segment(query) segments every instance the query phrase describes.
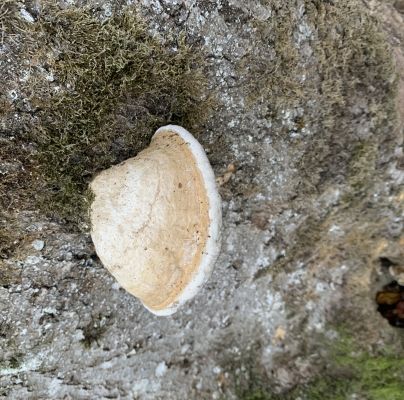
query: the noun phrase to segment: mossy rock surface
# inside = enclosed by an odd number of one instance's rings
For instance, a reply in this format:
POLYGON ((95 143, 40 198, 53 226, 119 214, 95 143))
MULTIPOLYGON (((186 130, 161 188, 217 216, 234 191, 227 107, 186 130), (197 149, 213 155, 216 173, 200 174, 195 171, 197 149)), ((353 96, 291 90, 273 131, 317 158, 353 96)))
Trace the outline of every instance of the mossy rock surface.
POLYGON ((404 264, 402 165, 404 82, 404 21, 397 1, 236 0, 154 1, 21 1, 5 0, 0 5, 0 395, 9 399, 68 398, 284 400, 350 399, 401 400, 403 389, 403 332, 377 313, 376 294, 393 279, 390 267, 404 264), (99 262, 88 234, 88 184, 97 172, 136 154, 147 145, 156 127, 169 123, 181 124, 200 139, 220 183, 224 221, 222 250, 211 279, 198 296, 171 318, 157 318, 146 311, 137 300, 122 290, 99 262))
MULTIPOLYGON (((14 202, 14 209, 40 210, 46 214, 69 222, 84 229, 91 197, 87 189, 89 181, 98 172, 135 155, 147 145, 155 129, 164 124, 173 123, 186 125, 197 132, 209 110, 208 94, 203 91, 207 81, 203 74, 203 58, 201 49, 187 45, 184 33, 163 38, 150 34, 146 21, 132 7, 101 20, 93 8, 61 7, 45 1, 37 11, 34 22, 24 20, 15 1, 7 1, 3 6, 3 22, 6 39, 16 36, 23 59, 30 64, 27 77, 19 89, 27 97, 12 103, 10 112, 27 113, 32 116, 30 123, 15 131, 12 126, 6 136, 16 135, 18 144, 6 142, 1 150, 3 162, 15 165, 15 174, 9 174, 1 184, 2 208, 14 202), (21 184, 15 188, 16 179, 21 184)), ((7 104, 7 91, 3 90, 2 101, 7 104)))

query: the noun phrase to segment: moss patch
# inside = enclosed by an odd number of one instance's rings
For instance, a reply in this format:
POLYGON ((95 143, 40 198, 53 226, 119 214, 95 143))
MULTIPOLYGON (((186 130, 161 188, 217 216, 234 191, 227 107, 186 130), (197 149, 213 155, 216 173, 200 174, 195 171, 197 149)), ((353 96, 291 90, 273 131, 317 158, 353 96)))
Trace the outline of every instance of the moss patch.
MULTIPOLYGON (((87 190, 88 184, 95 173, 134 155, 147 145, 156 127, 169 123, 178 123, 197 130, 209 109, 209 104, 204 97, 205 81, 202 73, 203 59, 197 49, 188 47, 183 37, 159 39, 151 35, 144 20, 131 7, 105 20, 99 19, 91 9, 69 7, 65 9, 46 3, 35 16, 36 21, 32 23, 22 21, 13 1, 3 4, 9 22, 2 33, 11 47, 13 34, 31 63, 30 76, 22 86, 23 100, 12 101, 12 113, 30 116, 29 123, 20 129, 7 131, 4 140, 8 147, 1 150, 1 160, 14 168, 0 184, 0 207, 10 207, 8 213, 22 209, 40 209, 48 215, 62 219, 77 227, 86 228, 87 212, 91 198, 87 190), (12 135, 20 146, 9 140, 12 135), (21 185, 15 185, 16 179, 21 185)), ((3 92, 1 102, 10 103, 3 92)))
MULTIPOLYGON (((263 38, 263 45, 258 47, 254 54, 243 59, 240 64, 240 70, 248 69, 252 72, 246 75, 250 107, 261 106, 264 118, 270 119, 274 125, 270 135, 281 136, 283 140, 292 132, 300 138, 290 143, 296 150, 295 165, 302 177, 300 191, 304 193, 316 191, 323 183, 340 182, 349 177, 353 170, 350 166, 350 160, 360 146, 367 147, 369 140, 379 154, 378 144, 382 143, 386 148, 395 120, 394 102, 396 89, 396 77, 391 51, 377 21, 368 14, 365 8, 355 1, 304 1, 298 10, 295 1, 261 0, 272 13, 267 21, 254 21, 255 28, 263 38), (288 124, 283 123, 288 113, 293 121, 288 124), (252 80, 250 76, 258 77, 252 80)), ((361 185, 369 186, 369 178, 363 177, 361 185)), ((376 164, 366 174, 371 174, 376 164)))
POLYGON ((399 355, 395 355, 393 351, 389 350, 385 350, 377 354, 371 354, 364 350, 352 338, 344 337, 333 346, 331 353, 331 362, 324 377, 318 378, 302 389, 296 389, 291 396, 300 395, 305 399, 345 399, 349 398, 355 394, 358 398, 365 398, 371 400, 399 400, 404 392, 404 360, 399 355))
POLYGON ((24 355, 20 353, 19 353, 15 355, 6 360, 0 360, 0 371, 3 370, 16 370, 20 367, 23 362, 23 359, 24 355))
MULTIPOLYGON (((268 112, 264 117, 272 120, 274 141, 280 136, 282 141, 289 140, 291 152, 294 156, 291 162, 299 174, 298 198, 290 202, 292 208, 303 209, 306 216, 289 242, 285 256, 258 273, 256 278, 270 273, 292 268, 296 260, 305 260, 308 267, 316 265, 316 261, 327 259, 329 253, 341 260, 348 258, 357 259, 358 263, 369 260, 375 238, 382 235, 383 216, 379 209, 369 207, 375 187, 382 179, 382 159, 386 160, 394 145, 394 125, 397 121, 395 109, 396 89, 396 76, 392 54, 377 20, 369 16, 365 8, 355 1, 303 1, 300 13, 296 11, 295 2, 284 2, 273 0, 264 0, 263 4, 271 10, 271 17, 266 21, 255 21, 256 28, 262 35, 267 44, 256 57, 262 62, 255 64, 259 79, 249 84, 250 105, 260 107, 268 112), (337 204, 328 207, 315 202, 319 195, 338 186, 342 195, 337 204), (346 226, 348 221, 352 222, 346 235, 336 240, 325 234, 332 225, 346 226), (292 123, 285 124, 285 111, 291 115, 292 123), (308 211, 306 205, 312 203, 316 206, 308 211)), ((254 63, 254 59, 244 60, 245 65, 254 63)))
POLYGON ((404 391, 404 360, 399 356, 395 355, 392 350, 384 350, 376 354, 371 354, 363 348, 350 337, 345 335, 335 342, 327 343, 330 349, 329 364, 323 373, 305 385, 300 385, 294 389, 281 395, 275 394, 270 390, 269 386, 264 386, 259 381, 251 383, 248 389, 239 390, 239 399, 244 400, 292 400, 298 398, 305 400, 343 400, 354 397, 372 400, 400 400, 404 391))
POLYGON ((99 315, 93 316, 90 322, 82 328, 84 337, 81 341, 86 348, 90 348, 94 341, 99 347, 99 341, 108 328, 110 322, 109 320, 110 316, 104 316, 100 314, 99 315))
MULTIPOLYGON (((17 284, 21 282, 20 271, 16 268, 12 266, 7 266, 7 269, 0 265, 0 287, 7 289, 12 285, 17 284)), ((6 257, 8 254, 3 252, 2 256, 6 257)), ((0 338, 1 336, 1 329, 0 331, 0 338)))

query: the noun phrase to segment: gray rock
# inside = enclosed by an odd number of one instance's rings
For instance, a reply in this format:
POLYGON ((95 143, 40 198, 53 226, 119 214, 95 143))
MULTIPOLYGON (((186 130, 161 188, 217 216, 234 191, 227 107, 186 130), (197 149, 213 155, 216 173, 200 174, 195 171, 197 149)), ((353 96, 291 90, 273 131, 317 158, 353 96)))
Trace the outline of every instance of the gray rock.
MULTIPOLYGON (((387 42, 394 47, 399 74, 404 58, 403 22, 392 2, 367 1, 367 10, 339 1, 319 2, 297 1, 140 0, 136 2, 76 1, 77 5, 97 3, 103 18, 126 3, 136 4, 159 36, 187 31, 188 39, 202 46, 206 54, 210 88, 218 93, 216 110, 203 127, 200 139, 222 184, 224 230, 222 250, 212 276, 196 298, 171 318, 154 317, 118 285, 97 259, 88 236, 37 213, 19 213, 16 217, 23 236, 15 253, 0 258, 0 395, 7 399, 66 398, 176 399, 247 398, 257 393, 278 394, 297 387, 303 391, 295 397, 307 398, 305 383, 340 378, 345 371, 334 357, 336 348, 359 369, 358 358, 368 354, 374 361, 390 346, 398 357, 404 357, 400 336, 376 311, 375 294, 392 277, 382 263, 402 247, 402 171, 398 152, 404 117, 391 114, 394 107, 404 103, 403 76, 396 77, 383 50, 387 42), (370 24, 366 35, 359 32, 368 12, 380 19, 386 36, 376 34, 370 24), (359 51, 374 43, 376 56, 363 70, 359 51), (41 254, 32 255, 32 239, 39 230, 47 245, 34 247, 41 254), (351 49, 349 38, 357 40, 351 49), (395 93, 392 81, 400 85, 395 93)), ((0 81, 10 113, 0 114, 0 139, 10 142, 7 133, 35 122, 35 109, 28 112, 17 102, 33 93, 22 88, 27 66, 19 48, 0 46, 0 81)), ((0 164, 2 178, 14 170, 0 164)), ((361 371, 355 370, 350 379, 360 379, 361 371)), ((35 6, 26 11, 35 18, 35 6)), ((366 388, 361 382, 353 387, 366 388)))

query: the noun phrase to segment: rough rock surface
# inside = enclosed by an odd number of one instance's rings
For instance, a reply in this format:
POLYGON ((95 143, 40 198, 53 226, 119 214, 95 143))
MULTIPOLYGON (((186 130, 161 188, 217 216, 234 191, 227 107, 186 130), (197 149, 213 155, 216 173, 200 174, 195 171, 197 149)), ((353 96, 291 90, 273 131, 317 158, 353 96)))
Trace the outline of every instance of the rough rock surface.
MULTIPOLYGON (((211 89, 219 94, 215 113, 209 117, 200 137, 217 175, 221 175, 224 225, 222 251, 210 281, 194 300, 170 318, 156 317, 143 308, 137 300, 121 289, 98 261, 88 235, 69 232, 68 227, 35 213, 20 213, 16 218, 24 236, 16 252, 0 260, 0 397, 10 399, 174 399, 267 398, 298 389, 300 398, 317 399, 308 392, 311 382, 348 377, 333 367, 333 345, 347 336, 361 347, 347 350, 345 354, 364 352, 374 358, 387 348, 393 348, 396 355, 403 356, 403 336, 376 312, 375 293, 392 279, 387 268, 403 261, 403 157, 401 149, 404 115, 404 15, 401 1, 355 2, 354 21, 370 13, 381 22, 375 29, 386 33, 385 47, 391 46, 397 73, 377 69, 385 61, 375 58, 357 75, 349 64, 368 44, 352 41, 352 57, 343 62, 339 71, 328 70, 321 62, 336 63, 345 53, 332 57, 333 45, 323 42, 331 38, 342 46, 356 35, 344 28, 345 18, 325 30, 315 24, 322 11, 337 15, 342 2, 286 1, 287 12, 275 1, 243 0, 144 0, 126 2, 138 7, 157 33, 186 31, 190 40, 201 45, 206 55, 211 89), (287 30, 294 33, 290 55, 276 46, 287 30), (290 57, 296 60, 292 74, 274 61, 290 57), (342 85, 327 87, 327 73, 333 82, 342 70, 342 85), (290 22, 291 26, 272 25, 277 17, 290 22), (328 106, 327 100, 342 87, 339 97, 328 106)), ((12 62, 12 68, 0 69, 1 80, 9 85, 8 102, 24 102, 12 88, 24 81, 25 66, 19 64, 18 53, 0 51, 1 65, 12 62)), ((7 133, 27 116, 26 110, 16 108, 2 119, 1 129, 7 133)), ((96 1, 107 19, 111 11, 110 1, 96 1)), ((0 162, 1 177, 17 166, 0 162)), ((21 17, 30 19, 29 7, 21 2, 21 17)), ((353 383, 350 390, 361 392, 353 383)), ((369 55, 379 52, 369 47, 369 55)))

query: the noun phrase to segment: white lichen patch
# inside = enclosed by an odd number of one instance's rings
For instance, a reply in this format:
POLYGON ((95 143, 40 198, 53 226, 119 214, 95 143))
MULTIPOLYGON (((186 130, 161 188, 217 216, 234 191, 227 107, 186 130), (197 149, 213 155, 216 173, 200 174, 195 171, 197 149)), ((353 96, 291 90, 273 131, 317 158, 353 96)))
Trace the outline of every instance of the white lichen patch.
POLYGON ((167 364, 163 361, 158 364, 155 370, 155 374, 157 378, 163 377, 166 373, 168 369, 167 364))

